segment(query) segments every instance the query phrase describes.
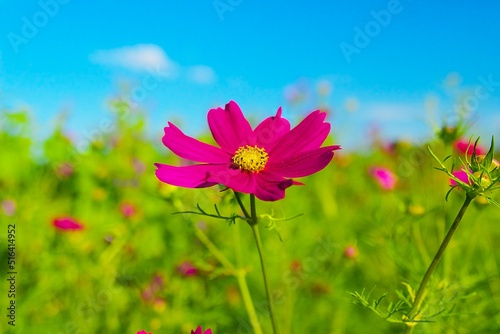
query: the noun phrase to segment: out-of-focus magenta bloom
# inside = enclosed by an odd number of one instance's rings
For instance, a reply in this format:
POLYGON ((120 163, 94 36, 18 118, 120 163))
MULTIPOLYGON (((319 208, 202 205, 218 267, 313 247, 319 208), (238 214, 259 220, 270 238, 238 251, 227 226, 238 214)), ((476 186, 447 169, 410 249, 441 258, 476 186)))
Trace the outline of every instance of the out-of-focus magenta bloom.
POLYGON ((173 185, 190 188, 201 188, 221 184, 238 192, 253 194, 258 198, 265 201, 274 201, 284 198, 286 189, 295 184, 302 184, 292 179, 308 176, 315 173, 326 167, 333 157, 334 151, 340 149, 339 145, 321 147, 330 131, 330 124, 325 121, 326 114, 317 110, 308 115, 302 122, 291 130, 288 120, 281 117, 282 112, 280 107, 275 116, 265 119, 254 130, 234 101, 230 101, 224 108, 211 109, 208 113, 208 123, 212 134, 219 147, 207 144, 187 136, 178 128, 169 122, 162 140, 164 145, 181 158, 202 163, 194 165, 179 167, 156 163, 156 175, 160 181, 173 185))
POLYGON ((53 221, 53 226, 58 229, 64 231, 75 231, 84 229, 84 226, 75 219, 71 217, 61 217, 59 218, 55 218, 53 221))
POLYGON ((207 329, 207 330, 203 332, 202 328, 203 327, 199 326, 195 329, 197 330, 193 330, 192 329, 191 334, 212 334, 212 330, 211 329, 207 329))
POLYGON ((370 174, 381 187, 386 190, 391 190, 395 188, 397 181, 396 176, 389 169, 382 167, 373 167, 371 168, 370 169, 370 174))
POLYGON ((164 284, 164 280, 162 276, 158 274, 152 278, 150 283, 149 284, 144 290, 142 293, 142 298, 147 302, 154 302, 156 299, 156 294, 163 288, 164 284))
POLYGON ((120 206, 120 210, 123 215, 125 218, 129 218, 133 216, 136 212, 135 208, 133 204, 127 202, 123 202, 120 206))
MULTIPOLYGON (((466 171, 462 170, 458 170, 460 171, 454 171, 452 174, 457 178, 463 182, 467 184, 469 184, 469 177, 466 171)), ((457 182, 454 180, 450 178, 450 185, 453 186, 457 186, 457 182)))
POLYGON ((292 261, 290 267, 291 271, 295 273, 301 271, 302 269, 302 265, 300 261, 296 259, 292 261))
POLYGON ((67 162, 63 162, 57 166, 56 171, 57 175, 62 178, 67 178, 71 176, 73 174, 74 170, 73 166, 71 163, 67 162))
POLYGON ((142 331, 137 332, 137 334, 154 334, 151 332, 147 332, 144 330, 140 330, 142 331))
POLYGON ((177 267, 178 272, 182 275, 185 276, 195 276, 197 273, 197 269, 191 262, 187 261, 183 262, 177 267))
MULTIPOLYGON (((464 139, 458 139, 454 144, 454 148, 459 152, 464 154, 467 153, 468 155, 472 155, 474 151, 474 143, 464 139)), ((486 149, 478 144, 475 151, 477 156, 478 155, 482 155, 487 153, 486 149)))
POLYGON ((143 161, 137 158, 134 158, 132 161, 132 165, 135 171, 136 172, 140 174, 144 173, 146 169, 146 166, 143 161))
POLYGON ((353 245, 349 245, 345 247, 344 252, 344 256, 349 259, 353 259, 357 258, 358 254, 358 250, 356 246, 353 245))
POLYGON ((1 206, 3 213, 7 216, 12 216, 15 214, 16 208, 16 204, 13 200, 7 199, 2 201, 1 206))

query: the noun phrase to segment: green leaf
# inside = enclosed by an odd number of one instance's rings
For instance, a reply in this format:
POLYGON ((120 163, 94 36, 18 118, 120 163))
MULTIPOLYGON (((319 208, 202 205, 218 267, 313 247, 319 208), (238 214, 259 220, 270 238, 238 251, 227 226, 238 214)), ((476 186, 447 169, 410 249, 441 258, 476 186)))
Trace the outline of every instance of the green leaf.
POLYGON ((490 149, 484 159, 483 165, 488 171, 490 168, 493 160, 494 150, 494 137, 492 136, 490 149))

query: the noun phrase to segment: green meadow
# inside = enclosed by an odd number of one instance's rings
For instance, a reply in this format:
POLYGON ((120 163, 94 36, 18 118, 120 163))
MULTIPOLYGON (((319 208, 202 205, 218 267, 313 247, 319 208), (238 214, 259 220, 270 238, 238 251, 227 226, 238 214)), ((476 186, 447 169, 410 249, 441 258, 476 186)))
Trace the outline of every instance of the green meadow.
MULTIPOLYGON (((253 333, 241 290, 242 279, 246 282, 264 334, 272 332, 258 254, 249 225, 243 219, 229 219, 242 214, 233 192, 220 186, 200 189, 184 189, 160 183, 155 175, 155 162, 181 165, 185 163, 162 145, 161 136, 154 137, 146 132, 147 119, 141 113, 129 111, 127 104, 116 104, 110 123, 86 143, 73 139, 66 133, 63 119, 43 141, 33 134, 39 130, 29 113, 22 111, 3 111, 0 117, 0 232, 2 281, 0 295, 2 313, 0 333, 136 333, 141 330, 154 333, 189 333, 199 325, 218 334, 253 333), (73 219, 81 228, 72 230, 57 228, 53 220, 65 217, 73 219), (199 212, 198 207, 210 214, 229 217, 225 220, 181 211, 199 212), (9 296, 12 275, 15 281, 14 296, 9 296), (14 320, 9 317, 11 305, 15 305, 14 320)), ((450 167, 454 156, 458 167, 465 154, 456 151, 451 140, 453 129, 446 136, 442 133, 418 143, 400 141, 387 144, 373 138, 370 148, 362 151, 339 150, 324 171, 299 180, 306 185, 289 187, 283 200, 274 202, 257 201, 257 213, 261 218, 259 226, 280 333, 405 333, 404 315, 411 309, 412 297, 465 198, 465 191, 456 187, 445 200, 450 184, 448 175, 435 169, 438 165, 429 152, 428 147, 442 160, 451 154, 445 165, 450 167), (393 189, 384 189, 370 171, 376 166, 391 170, 397 182, 393 189)), ((413 333, 500 333, 500 209, 480 196, 473 200, 428 285, 422 309, 413 333)), ((343 145, 335 138, 336 127, 334 121, 328 143, 343 145)), ((480 143, 488 149, 491 138, 481 138, 480 143)), ((207 127, 207 134, 199 140, 213 142, 207 127)), ((492 191, 491 198, 500 201, 499 193, 492 191)), ((158 134, 167 124, 156 124, 158 134)), ((241 197, 248 206, 249 195, 241 197)), ((468 140, 472 134, 466 131, 464 135, 468 140)))

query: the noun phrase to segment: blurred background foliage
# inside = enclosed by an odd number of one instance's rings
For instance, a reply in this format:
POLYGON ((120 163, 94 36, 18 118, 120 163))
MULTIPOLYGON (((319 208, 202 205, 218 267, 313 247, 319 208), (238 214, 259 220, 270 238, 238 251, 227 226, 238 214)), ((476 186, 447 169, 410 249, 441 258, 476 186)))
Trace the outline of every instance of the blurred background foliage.
MULTIPOLYGON (((37 333, 42 328, 51 333, 135 333, 143 328, 154 333, 186 333, 200 325, 218 334, 252 332, 234 276, 199 239, 201 232, 235 265, 245 268, 251 292, 265 332, 271 332, 258 259, 250 228, 240 220, 236 225, 192 215, 172 215, 176 212, 196 209, 197 204, 211 213, 215 203, 226 216, 239 211, 231 192, 215 187, 204 189, 182 189, 159 183, 154 174, 154 162, 185 164, 161 145, 161 138, 149 138, 145 131, 146 118, 120 99, 111 102, 113 117, 92 130, 86 140, 76 140, 64 132, 64 116, 47 139, 37 143, 32 135, 33 123, 27 111, 3 111, 0 118, 0 218, 3 228, 1 243, 6 244, 7 224, 16 224, 17 314, 15 333, 37 333), (54 228, 53 221, 56 217, 70 217, 84 226, 82 230, 71 231, 54 228)), ((404 326, 387 322, 353 302, 349 292, 372 291, 372 297, 377 298, 388 292, 386 303, 398 301, 397 291, 405 291, 404 282, 416 288, 463 200, 463 191, 455 190, 446 203, 444 197, 450 185, 446 175, 432 169, 435 164, 426 149, 428 144, 439 157, 463 155, 453 150, 453 142, 460 135, 453 126, 444 126, 428 143, 386 142, 374 135, 370 150, 360 152, 338 151, 330 165, 321 172, 302 180, 307 185, 288 188, 285 200, 271 203, 258 202, 258 214, 273 213, 276 218, 301 216, 292 220, 276 223, 283 238, 282 243, 274 231, 265 229, 269 222, 265 219, 260 223, 277 312, 282 333, 403 333, 404 326), (375 165, 393 171, 396 182, 392 189, 383 189, 370 172, 375 165)), ((500 333, 500 258, 496 247, 500 242, 500 210, 478 198, 471 207, 431 281, 426 312, 432 321, 418 326, 414 333, 500 333)), ((10 333, 5 316, 0 325, 0 333, 10 333)), ((4 296, 8 288, 4 277, 1 292, 4 296)), ((8 258, 5 246, 1 247, 2 259, 8 258)))

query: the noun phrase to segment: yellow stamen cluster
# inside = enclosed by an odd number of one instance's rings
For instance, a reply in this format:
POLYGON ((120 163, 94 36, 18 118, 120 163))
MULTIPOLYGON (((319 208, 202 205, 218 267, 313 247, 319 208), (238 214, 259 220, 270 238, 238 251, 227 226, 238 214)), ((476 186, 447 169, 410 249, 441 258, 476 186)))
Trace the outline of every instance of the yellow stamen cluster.
POLYGON ((258 148, 255 144, 255 146, 246 145, 241 147, 237 150, 232 158, 233 163, 240 169, 252 172, 259 172, 264 169, 269 157, 267 153, 264 148, 258 148))

